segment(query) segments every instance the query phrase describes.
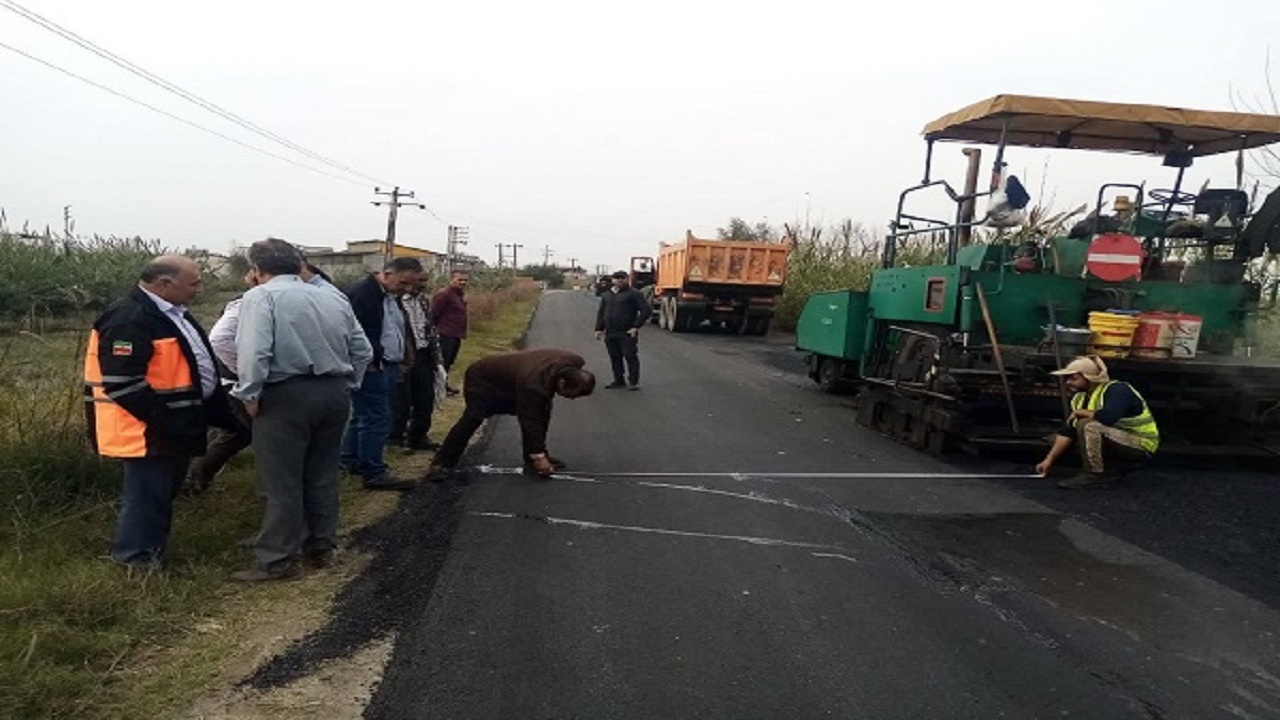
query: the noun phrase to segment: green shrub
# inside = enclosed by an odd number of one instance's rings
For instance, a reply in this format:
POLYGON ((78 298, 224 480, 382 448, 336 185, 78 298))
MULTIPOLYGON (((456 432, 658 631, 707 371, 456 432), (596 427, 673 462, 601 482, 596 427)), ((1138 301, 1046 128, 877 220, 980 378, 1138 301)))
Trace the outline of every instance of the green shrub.
POLYGON ((89 452, 84 418, 80 360, 85 340, 80 334, 62 333, 47 337, 25 333, 0 339, 0 524, 0 539, 24 525, 24 521, 40 522, 42 518, 101 501, 117 493, 117 468, 89 452))
MULTIPOLYGON (((842 289, 863 290, 868 287, 872 273, 880 266, 883 240, 866 227, 849 219, 827 231, 814 227, 803 234, 789 232, 792 242, 785 291, 780 301, 775 321, 780 330, 793 330, 808 297, 814 293, 842 289)), ((945 237, 929 234, 908 238, 898 246, 898 263, 906 265, 925 265, 941 262, 945 251, 945 237)))
POLYGON ((148 259, 164 252, 158 241, 145 241, 140 238, 124 238, 60 239, 49 236, 22 236, 0 231, 0 320, 18 321, 28 329, 44 330, 43 323, 52 318, 101 308, 124 292, 137 281, 139 271, 148 259))

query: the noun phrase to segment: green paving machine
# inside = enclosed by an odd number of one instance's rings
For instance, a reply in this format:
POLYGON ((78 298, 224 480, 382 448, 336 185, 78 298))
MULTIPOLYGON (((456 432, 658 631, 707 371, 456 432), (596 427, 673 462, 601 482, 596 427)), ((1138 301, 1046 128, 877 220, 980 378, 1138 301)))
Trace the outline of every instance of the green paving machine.
POLYGON ((949 114, 924 127, 927 149, 922 182, 901 192, 881 260, 868 289, 817 293, 808 299, 797 328, 796 348, 806 353, 811 377, 826 390, 856 389, 858 422, 933 453, 954 445, 977 450, 1041 442, 1067 415, 1067 390, 1050 372, 1080 353, 1104 356, 1114 378, 1132 382, 1145 396, 1162 429, 1162 452, 1190 450, 1228 455, 1280 452, 1280 361, 1258 357, 1254 351, 1257 315, 1275 304, 1276 287, 1259 272, 1263 255, 1280 251, 1280 189, 1261 202, 1243 188, 1244 152, 1280 141, 1280 117, 1140 105, 1001 95, 949 114), (1027 222, 1029 196, 1018 179, 1006 173, 1005 151, 1012 147, 1110 151, 1159 157, 1174 176, 1171 187, 1159 188, 1126 179, 1101 183, 1091 212, 1067 231, 1052 233, 1027 222), (996 147, 990 185, 978 191, 981 147, 966 147, 970 170, 962 189, 930 176, 935 144, 941 140, 996 147), (1237 153, 1235 184, 1189 192, 1182 186, 1186 170, 1197 157, 1237 153), (924 238, 938 238, 939 256, 925 265, 908 266, 904 249, 924 238), (932 198, 946 210, 931 217, 914 208, 932 198), (1127 330, 1112 333, 1112 321, 1127 330))

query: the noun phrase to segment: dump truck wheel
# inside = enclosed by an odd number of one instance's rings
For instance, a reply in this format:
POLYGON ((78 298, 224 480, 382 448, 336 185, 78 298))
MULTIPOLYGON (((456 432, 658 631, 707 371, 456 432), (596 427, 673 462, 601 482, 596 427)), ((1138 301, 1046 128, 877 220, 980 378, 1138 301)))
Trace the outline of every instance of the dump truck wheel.
POLYGON ((673 332, 679 333, 688 331, 689 321, 689 317, 687 312, 681 312, 678 303, 672 298, 669 307, 669 329, 673 332))
POLYGON ((670 323, 668 303, 667 298, 664 297, 659 299, 658 318, 658 324, 661 329, 666 330, 670 330, 670 323))
POLYGON ((745 334, 760 336, 766 335, 770 325, 771 317, 757 317, 747 319, 748 325, 746 329, 745 334))

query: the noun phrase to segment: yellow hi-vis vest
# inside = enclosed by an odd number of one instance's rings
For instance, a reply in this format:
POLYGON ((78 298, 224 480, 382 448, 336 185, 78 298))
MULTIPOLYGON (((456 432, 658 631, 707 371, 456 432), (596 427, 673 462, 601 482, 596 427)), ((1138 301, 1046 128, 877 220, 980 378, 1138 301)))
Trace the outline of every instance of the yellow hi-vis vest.
MULTIPOLYGON (((1142 403, 1142 411, 1139 415, 1123 418, 1117 421, 1114 426, 1138 436, 1143 450, 1148 453, 1154 454, 1159 446, 1159 431, 1155 420, 1144 399, 1138 391, 1130 386, 1134 393, 1142 403)), ((1092 387, 1090 391, 1077 393, 1072 398, 1071 405, 1073 410, 1085 409, 1095 412, 1102 407, 1106 390, 1119 381, 1109 381, 1092 387)))

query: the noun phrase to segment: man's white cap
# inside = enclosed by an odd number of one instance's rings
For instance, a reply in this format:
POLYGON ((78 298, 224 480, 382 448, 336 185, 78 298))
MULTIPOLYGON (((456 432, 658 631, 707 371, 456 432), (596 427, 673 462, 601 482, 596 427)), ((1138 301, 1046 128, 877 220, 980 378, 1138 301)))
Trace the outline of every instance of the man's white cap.
POLYGON ((1105 382, 1109 379, 1107 367, 1099 357, 1091 355, 1078 357, 1059 370, 1049 373, 1056 376, 1068 376, 1079 374, 1091 383, 1105 382))

